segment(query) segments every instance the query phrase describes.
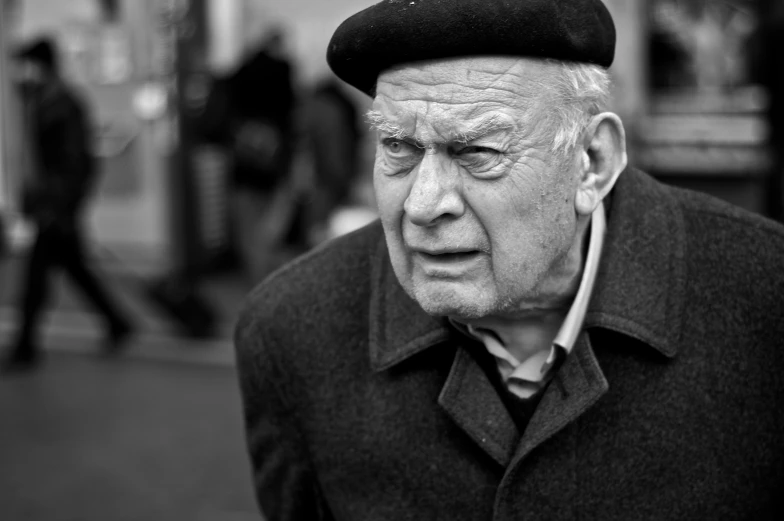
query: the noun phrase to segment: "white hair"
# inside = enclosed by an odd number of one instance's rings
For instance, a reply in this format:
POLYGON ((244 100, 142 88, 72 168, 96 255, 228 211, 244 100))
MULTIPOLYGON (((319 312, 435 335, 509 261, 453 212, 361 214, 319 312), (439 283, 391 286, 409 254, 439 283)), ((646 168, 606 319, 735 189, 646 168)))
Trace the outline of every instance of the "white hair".
POLYGON ((553 60, 549 62, 555 65, 555 73, 545 87, 548 92, 546 96, 547 110, 546 120, 552 135, 552 152, 565 155, 571 152, 577 144, 591 117, 606 110, 609 102, 611 83, 610 76, 607 70, 597 65, 571 62, 559 62, 553 60))

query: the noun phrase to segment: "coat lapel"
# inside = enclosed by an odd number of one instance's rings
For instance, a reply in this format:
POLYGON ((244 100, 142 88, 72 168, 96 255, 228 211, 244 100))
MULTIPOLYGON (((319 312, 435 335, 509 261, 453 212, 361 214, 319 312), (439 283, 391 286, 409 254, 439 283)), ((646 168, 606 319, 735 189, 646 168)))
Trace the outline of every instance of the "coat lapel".
POLYGON ((436 318, 425 313, 418 304, 407 295, 398 282, 389 261, 385 242, 382 235, 377 245, 373 261, 371 277, 372 289, 369 307, 369 343, 371 367, 376 371, 383 371, 427 348, 449 339, 450 331, 446 324, 446 319, 436 318))
POLYGON ((608 391, 609 385, 602 372, 591 348, 587 334, 582 332, 571 354, 565 361, 547 388, 521 439, 515 455, 515 461, 520 461, 538 446, 553 436, 584 413, 608 391))
POLYGON ((519 439, 517 427, 494 387, 482 369, 465 348, 458 348, 451 371, 439 397, 439 403, 456 424, 483 450, 502 466, 506 467, 511 460, 519 439))

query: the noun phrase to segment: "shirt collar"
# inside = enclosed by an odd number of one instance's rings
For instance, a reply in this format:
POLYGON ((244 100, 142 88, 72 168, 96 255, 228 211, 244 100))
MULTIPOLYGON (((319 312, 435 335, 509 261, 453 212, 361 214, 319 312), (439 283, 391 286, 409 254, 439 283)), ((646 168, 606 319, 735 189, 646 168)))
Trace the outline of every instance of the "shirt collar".
POLYGON ((605 219, 604 204, 601 202, 592 214, 588 248, 579 286, 572 304, 547 352, 538 352, 524 360, 519 360, 491 335, 478 331, 471 326, 467 327, 468 332, 483 343, 485 347, 498 361, 498 368, 503 380, 517 396, 529 397, 540 388, 540 383, 549 379, 557 359, 570 353, 581 330, 598 269, 605 230, 605 219), (534 385, 518 389, 522 380, 534 385))
POLYGON ((606 218, 604 205, 602 201, 592 214, 591 224, 590 241, 580 285, 578 291, 570 309, 553 343, 569 352, 571 351, 581 330, 592 293, 599 267, 606 228, 606 218))

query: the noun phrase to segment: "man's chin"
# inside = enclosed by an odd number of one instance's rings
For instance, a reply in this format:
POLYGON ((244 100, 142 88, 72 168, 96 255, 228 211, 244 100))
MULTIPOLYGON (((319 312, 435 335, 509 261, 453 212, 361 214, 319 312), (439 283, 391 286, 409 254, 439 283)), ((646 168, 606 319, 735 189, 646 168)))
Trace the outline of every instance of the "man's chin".
POLYGON ((490 314, 492 310, 491 302, 482 292, 475 289, 464 288, 457 284, 431 284, 415 287, 410 293, 412 297, 427 314, 434 316, 447 316, 457 319, 478 319, 490 314))

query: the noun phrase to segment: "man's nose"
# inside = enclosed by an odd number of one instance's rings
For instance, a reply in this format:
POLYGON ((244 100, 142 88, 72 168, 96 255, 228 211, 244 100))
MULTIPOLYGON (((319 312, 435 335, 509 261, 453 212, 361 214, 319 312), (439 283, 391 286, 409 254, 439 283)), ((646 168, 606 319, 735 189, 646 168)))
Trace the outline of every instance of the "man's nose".
POLYGON ((417 168, 413 173, 415 177, 413 184, 404 205, 405 212, 409 220, 414 224, 420 226, 430 226, 450 217, 459 217, 465 212, 465 207, 462 197, 459 172, 449 159, 436 151, 428 150, 417 168))

